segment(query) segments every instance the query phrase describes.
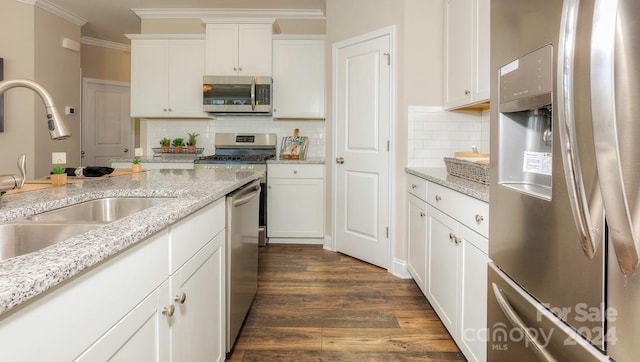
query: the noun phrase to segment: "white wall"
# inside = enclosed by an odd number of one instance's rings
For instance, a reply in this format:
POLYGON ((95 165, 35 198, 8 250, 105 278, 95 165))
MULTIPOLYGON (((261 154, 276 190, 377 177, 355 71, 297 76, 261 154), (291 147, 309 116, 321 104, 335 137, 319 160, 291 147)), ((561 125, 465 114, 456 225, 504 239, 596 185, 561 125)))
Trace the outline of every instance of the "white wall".
POLYGON ((445 167, 443 157, 453 157, 455 151, 471 151, 472 146, 477 146, 480 152, 489 152, 489 111, 482 112, 478 111, 445 111, 440 107, 426 107, 410 106, 408 112, 409 127, 408 148, 408 166, 421 167, 445 167))

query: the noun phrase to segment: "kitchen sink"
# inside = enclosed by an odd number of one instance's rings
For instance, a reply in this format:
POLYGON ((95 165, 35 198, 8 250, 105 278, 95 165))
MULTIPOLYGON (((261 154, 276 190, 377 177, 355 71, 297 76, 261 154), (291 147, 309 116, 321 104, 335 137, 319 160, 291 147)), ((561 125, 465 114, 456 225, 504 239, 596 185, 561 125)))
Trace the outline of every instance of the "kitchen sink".
POLYGON ((112 222, 137 212, 162 203, 172 199, 170 198, 138 197, 113 197, 111 198, 103 198, 89 201, 46 212, 30 216, 27 219, 31 221, 42 222, 100 222, 104 223, 108 222, 112 222))
POLYGON ((99 224, 62 224, 40 223, 11 223, 7 224, 0 224, 0 260, 6 259, 36 251, 96 228, 100 226, 99 224))

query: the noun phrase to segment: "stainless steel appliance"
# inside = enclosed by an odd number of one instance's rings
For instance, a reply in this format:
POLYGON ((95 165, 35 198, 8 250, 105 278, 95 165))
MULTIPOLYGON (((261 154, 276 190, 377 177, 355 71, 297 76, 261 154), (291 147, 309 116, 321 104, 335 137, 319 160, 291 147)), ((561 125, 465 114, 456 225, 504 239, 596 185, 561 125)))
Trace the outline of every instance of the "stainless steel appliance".
POLYGON ((258 264, 258 218, 260 187, 260 182, 256 180, 229 194, 226 199, 226 308, 227 352, 230 352, 234 345, 240 330, 257 292, 258 264))
POLYGON ((259 244, 264 247, 268 242, 266 235, 267 208, 266 183, 266 161, 276 157, 276 152, 277 136, 273 134, 233 133, 219 133, 215 135, 215 154, 206 156, 200 157, 194 161, 196 168, 224 169, 241 170, 252 170, 257 172, 261 172, 265 175, 260 178, 261 187, 259 217, 259 244))
POLYGON ((203 108, 205 112, 213 113, 223 115, 272 115, 272 78, 268 76, 203 76, 203 108))
POLYGON ((640 229, 639 151, 640 123, 633 118, 639 113, 637 98, 640 94, 640 2, 633 0, 491 0, 491 150, 492 154, 489 255, 493 262, 489 268, 488 359, 492 361, 559 360, 635 360, 640 354, 640 277, 637 273, 640 229))

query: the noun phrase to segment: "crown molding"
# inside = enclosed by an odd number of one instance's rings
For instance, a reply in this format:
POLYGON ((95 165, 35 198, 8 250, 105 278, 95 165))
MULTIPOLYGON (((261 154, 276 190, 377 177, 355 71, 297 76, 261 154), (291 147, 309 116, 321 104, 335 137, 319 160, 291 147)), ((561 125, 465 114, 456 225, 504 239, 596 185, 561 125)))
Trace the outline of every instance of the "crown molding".
POLYGON ((296 19, 319 20, 326 20, 325 14, 320 9, 244 9, 228 8, 224 9, 202 8, 135 8, 131 10, 141 19, 165 19, 169 18, 174 19, 179 18, 202 19, 225 18, 259 18, 296 19))
POLYGON ((81 43, 86 45, 90 45, 102 47, 116 50, 130 52, 132 46, 125 44, 93 38, 84 36, 81 39, 81 43))
POLYGON ((65 9, 57 6, 45 0, 16 0, 16 1, 35 6, 61 18, 62 18, 76 25, 81 27, 87 23, 88 21, 85 19, 76 15, 65 9))

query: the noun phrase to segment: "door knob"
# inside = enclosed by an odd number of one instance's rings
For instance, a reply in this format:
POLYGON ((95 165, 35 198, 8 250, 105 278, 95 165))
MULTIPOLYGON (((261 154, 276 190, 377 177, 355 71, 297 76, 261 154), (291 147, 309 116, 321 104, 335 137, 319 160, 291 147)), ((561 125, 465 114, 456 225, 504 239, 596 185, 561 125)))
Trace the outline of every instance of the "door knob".
POLYGON ((129 151, 128 148, 125 148, 124 151, 126 153, 130 152, 129 151))
POLYGON ((337 159, 336 157, 336 162, 339 164, 344 164, 344 158, 342 157, 338 157, 337 159))

